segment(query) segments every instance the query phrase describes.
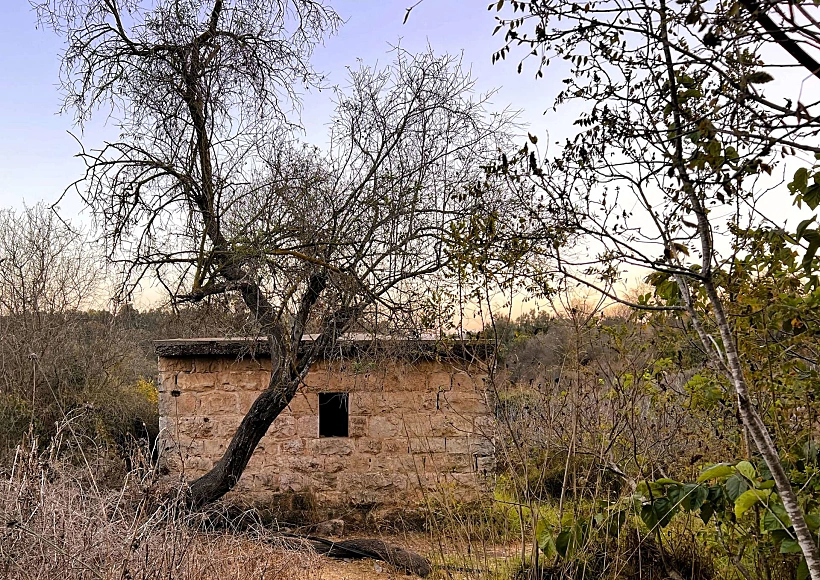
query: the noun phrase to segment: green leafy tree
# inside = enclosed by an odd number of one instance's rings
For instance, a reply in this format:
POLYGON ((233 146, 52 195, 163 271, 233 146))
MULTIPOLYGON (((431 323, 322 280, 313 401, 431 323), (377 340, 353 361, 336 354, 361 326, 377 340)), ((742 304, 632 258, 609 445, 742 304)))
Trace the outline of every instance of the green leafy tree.
POLYGON ((814 74, 818 71, 803 42, 818 34, 810 6, 793 2, 789 8, 762 6, 749 2, 697 2, 671 6, 664 2, 591 2, 584 4, 546 1, 493 3, 490 10, 508 9, 495 31, 503 31, 503 44, 492 60, 505 61, 520 47, 519 73, 533 61, 537 78, 556 68, 563 87, 554 99, 556 109, 574 101, 582 110, 575 121, 579 131, 548 156, 535 134, 519 151, 502 157, 493 170, 516 194, 531 236, 553 237, 561 228, 590 250, 577 252, 558 239, 553 257, 563 276, 594 287, 610 297, 626 301, 614 290, 626 270, 648 269, 655 291, 630 304, 641 309, 676 313, 694 332, 712 369, 730 381, 742 425, 770 473, 812 578, 820 579, 820 552, 755 391, 736 335, 737 325, 731 314, 725 269, 744 251, 737 232, 765 223, 757 206, 763 183, 773 172, 776 153, 815 152, 816 119, 804 113, 811 104, 772 101, 766 89, 778 73, 777 62, 763 60, 769 46, 778 45, 814 74), (803 35, 797 42, 790 35, 803 35))

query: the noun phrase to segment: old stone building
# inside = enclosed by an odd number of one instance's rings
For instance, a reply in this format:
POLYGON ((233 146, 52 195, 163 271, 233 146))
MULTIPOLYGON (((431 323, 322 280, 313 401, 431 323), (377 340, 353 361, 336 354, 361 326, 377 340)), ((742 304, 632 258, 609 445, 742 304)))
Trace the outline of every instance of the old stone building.
MULTIPOLYGON (((388 342, 348 338, 314 364, 290 406, 276 419, 256 451, 234 494, 265 500, 287 494, 310 493, 321 503, 403 505, 422 499, 426 493, 442 493, 461 498, 473 497, 488 489, 494 462, 494 425, 491 396, 486 387, 485 358, 475 344, 446 346, 431 340, 388 342)), ((267 342, 248 339, 196 339, 155 342, 160 374, 160 445, 162 460, 172 473, 189 480, 207 472, 222 455, 234 431, 258 394, 268 385, 270 360, 267 342)))

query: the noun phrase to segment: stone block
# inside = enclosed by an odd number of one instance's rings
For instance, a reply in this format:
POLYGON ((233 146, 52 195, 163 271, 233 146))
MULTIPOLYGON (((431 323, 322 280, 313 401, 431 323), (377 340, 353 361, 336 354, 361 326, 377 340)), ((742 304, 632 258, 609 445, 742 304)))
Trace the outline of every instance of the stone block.
POLYGON ((402 473, 414 473, 421 464, 418 460, 418 456, 403 453, 394 455, 385 455, 359 456, 355 457, 351 465, 351 469, 363 472, 402 473))
POLYGON ((358 390, 365 382, 365 377, 360 375, 354 375, 346 373, 338 373, 316 372, 310 371, 304 379, 304 388, 306 392, 314 393, 323 392, 350 392, 358 390))
POLYGON ((396 437, 403 434, 403 425, 401 419, 396 416, 372 416, 368 423, 368 433, 369 437, 383 439, 396 437))
POLYGON ((453 412, 465 415, 485 415, 490 413, 490 408, 483 393, 475 392, 461 392, 454 391, 443 394, 440 398, 439 408, 447 412, 453 412))
POLYGON ((170 394, 170 392, 177 389, 177 372, 161 372, 159 376, 158 391, 161 394, 166 393, 166 392, 170 394))
POLYGON ((177 374, 177 390, 198 392, 213 391, 216 385, 218 375, 214 373, 189 373, 181 372, 177 374))
POLYGON ((212 420, 215 424, 214 432, 214 436, 229 440, 233 437, 241 422, 242 416, 237 414, 236 416, 228 415, 219 417, 212 420))
POLYGON ((305 443, 303 439, 291 439, 281 443, 280 448, 283 454, 296 455, 304 453, 305 449, 305 443))
POLYGON ((234 372, 256 372, 269 374, 271 370, 271 361, 269 357, 254 358, 250 356, 246 356, 239 359, 235 358, 223 359, 221 368, 234 372))
POLYGON ((379 454, 382 450, 382 440, 368 437, 364 437, 357 439, 355 444, 356 452, 362 454, 379 454))
POLYGON ((224 357, 199 357, 194 359, 193 360, 193 373, 213 373, 222 370, 229 361, 224 357))
POLYGON ((171 393, 165 393, 159 396, 161 413, 164 411, 167 416, 177 417, 187 416, 196 414, 200 409, 200 399, 198 393, 186 391, 171 391, 171 393))
POLYGON ((338 488, 338 473, 330 473, 322 471, 315 471, 310 475, 312 491, 332 491, 338 488))
POLYGON ((424 413, 407 413, 402 416, 402 420, 408 436, 413 437, 423 437, 431 434, 431 423, 430 414, 424 413))
POLYGON ((386 439, 381 441, 383 452, 392 454, 399 453, 410 453, 410 445, 406 437, 402 437, 400 438, 386 439))
POLYGON ((445 448, 448 453, 466 453, 471 455, 488 456, 494 456, 495 450, 493 441, 484 437, 478 436, 469 436, 465 437, 450 437, 446 438, 446 443, 445 448))
POLYGON ((429 453, 416 455, 416 464, 420 472, 431 473, 440 473, 473 471, 473 458, 469 454, 445 453, 429 453))
POLYGON ((253 489, 262 489, 274 491, 278 491, 280 487, 280 475, 277 473, 266 472, 264 473, 254 474, 252 484, 253 489))
POLYGON ((180 357, 158 357, 158 370, 161 372, 171 371, 194 372, 195 358, 180 357))
POLYGON ((235 371, 235 372, 223 370, 217 373, 216 383, 222 390, 229 391, 245 391, 258 393, 268 387, 270 378, 270 371, 235 371))
POLYGON ((169 428, 172 436, 183 438, 195 439, 199 439, 211 437, 217 425, 209 417, 197 416, 180 416, 170 418, 169 428))
POLYGON ((474 427, 477 432, 489 437, 496 431, 497 427, 494 415, 488 414, 486 415, 481 415, 474 418, 474 427))
POLYGON ((345 470, 354 468, 356 457, 351 460, 351 456, 337 456, 332 455, 328 456, 324 456, 320 467, 323 472, 328 473, 337 473, 345 470))
POLYGON ((286 461, 286 467, 294 472, 306 474, 310 476, 323 469, 323 461, 321 458, 310 456, 298 456, 296 457, 289 457, 286 461))
POLYGON ((238 398, 236 393, 230 392, 217 391, 201 394, 201 408, 203 413, 211 415, 215 415, 238 414, 237 404, 238 398))
MULTIPOLYGON (((173 414, 173 398, 168 394, 164 392, 160 391, 158 398, 158 411, 160 423, 164 420, 167 420, 167 417, 173 414)), ((159 427, 162 429, 162 426, 159 427)))
POLYGON ((382 379, 379 385, 381 389, 388 393, 407 392, 417 392, 426 390, 427 383, 425 374, 406 369, 393 368, 382 375, 382 379))
POLYGON ((311 415, 316 416, 318 413, 318 395, 311 393, 309 394, 299 391, 289 403, 288 408, 295 416, 300 416, 311 415))
POLYGON ((318 437, 318 416, 305 416, 297 418, 297 436, 308 439, 318 437))
POLYGON ((435 392, 396 392, 387 394, 392 405, 392 412, 404 413, 413 412, 433 412, 438 410, 438 402, 440 398, 435 392))
POLYGON ((354 438, 358 438, 366 436, 368 433, 368 418, 363 416, 351 416, 349 419, 349 437, 354 438))
POLYGON ((460 473, 456 472, 447 474, 445 480, 453 483, 460 487, 460 495, 467 496, 470 490, 477 491, 481 489, 486 483, 482 481, 482 477, 475 473, 460 473))
POLYGON ((437 437, 409 437, 408 441, 411 453, 437 453, 446 451, 445 438, 437 437))
MULTIPOLYGON (((249 474, 249 475, 266 472, 266 458, 264 450, 257 448, 250 459, 243 474, 249 474)), ((225 448, 227 448, 227 442, 225 442, 225 448)))
POLYGON ((426 390, 433 392, 443 392, 452 390, 453 386, 452 381, 452 375, 447 372, 440 371, 429 373, 426 377, 426 390))
POLYGON ((339 488, 345 491, 353 503, 367 503, 384 501, 387 494, 400 492, 408 488, 407 478, 399 474, 372 472, 374 473, 358 474, 339 474, 339 488))
POLYGON ((474 455, 483 456, 495 456, 495 445, 493 440, 485 437, 476 436, 470 438, 470 453, 474 455))
POLYGON ((357 415, 376 415, 388 413, 393 413, 396 404, 390 400, 390 395, 382 392, 358 392, 350 396, 350 413, 357 415))
POLYGON ((465 436, 459 436, 455 437, 445 437, 445 449, 448 453, 463 454, 469 454, 471 451, 470 439, 465 436))
POLYGON ((237 407, 236 405, 237 412, 243 415, 247 413, 260 394, 259 390, 250 391, 242 390, 233 392, 237 401, 237 407))
POLYGON ((473 424, 471 416, 464 416, 453 413, 447 414, 440 412, 430 416, 431 429, 430 434, 436 436, 465 436, 473 432, 473 424))
POLYGON ((484 383, 481 379, 484 377, 477 375, 472 375, 463 371, 452 373, 452 381, 451 383, 453 391, 472 392, 484 392, 484 383))
POLYGON ((279 490, 285 492, 287 491, 292 492, 299 492, 306 491, 310 486, 310 479, 302 474, 292 473, 283 473, 279 475, 279 490))
POLYGON ((215 461, 221 458, 227 448, 228 442, 223 440, 212 440, 208 439, 204 441, 204 448, 203 455, 212 459, 215 461))
POLYGON ((274 421, 269 428, 266 435, 267 437, 278 440, 290 439, 296 436, 297 430, 297 423, 295 418, 289 414, 280 414, 274 421))
POLYGON ((495 456, 475 456, 475 467, 478 472, 483 475, 487 475, 491 474, 495 472, 496 465, 495 456))
POLYGON ((354 452, 354 442, 347 438, 335 437, 328 437, 326 438, 318 438, 308 442, 308 448, 312 453, 320 455, 331 455, 344 456, 349 455, 354 452))
POLYGON ((182 459, 182 470, 185 476, 192 479, 201 475, 212 469, 214 463, 210 458, 197 456, 189 456, 182 459))

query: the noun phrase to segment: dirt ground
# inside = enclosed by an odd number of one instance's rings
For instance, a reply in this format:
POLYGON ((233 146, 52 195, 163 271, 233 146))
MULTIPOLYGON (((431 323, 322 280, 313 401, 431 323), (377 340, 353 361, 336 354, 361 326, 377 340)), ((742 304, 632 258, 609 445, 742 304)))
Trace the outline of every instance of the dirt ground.
MULTIPOLYGON (((440 544, 428 536, 422 535, 384 536, 380 534, 379 539, 418 553, 426 557, 432 562, 434 570, 429 580, 478 580, 502 578, 507 577, 520 548, 516 546, 506 545, 486 546, 448 545, 440 544)), ((316 555, 313 559, 313 568, 311 577, 323 580, 386 580, 414 578, 384 562, 369 559, 353 560, 342 560, 316 555)))

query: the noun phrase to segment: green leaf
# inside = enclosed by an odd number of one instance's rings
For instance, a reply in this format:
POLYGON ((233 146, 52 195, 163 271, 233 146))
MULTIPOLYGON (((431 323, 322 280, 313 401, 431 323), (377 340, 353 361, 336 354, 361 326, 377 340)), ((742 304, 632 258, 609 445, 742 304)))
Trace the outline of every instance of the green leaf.
POLYGON ((703 486, 695 484, 686 484, 683 489, 685 496, 685 498, 682 504, 687 511, 694 511, 700 509, 706 500, 708 495, 708 489, 703 486))
POLYGON ((820 231, 816 230, 809 230, 803 233, 803 238, 807 240, 809 243, 801 263, 801 266, 807 274, 811 274, 812 264, 813 260, 817 253, 818 249, 820 249, 820 231))
POLYGON ((801 558, 801 559, 796 572, 796 580, 807 580, 809 577, 809 570, 805 558, 801 558))
POLYGON ((670 485, 674 485, 678 486, 682 485, 682 483, 678 481, 674 480, 670 478, 661 478, 657 480, 656 479, 655 483, 662 486, 670 485))
POLYGON ((729 500, 733 502, 736 501, 738 497, 748 489, 748 484, 744 478, 736 473, 726 480, 726 492, 729 500))
POLYGON ((656 510, 654 508, 652 503, 642 505, 640 513, 640 517, 643 522, 650 530, 655 529, 658 525, 658 519, 656 510))
POLYGON ((628 513, 626 509, 622 509, 610 515, 607 521, 606 531, 609 536, 618 536, 621 530, 626 522, 628 513))
POLYGON ((815 210, 820 204, 820 185, 815 184, 807 188, 803 196, 803 201, 808 205, 810 209, 815 210))
POLYGON ((669 499, 664 497, 660 497, 651 503, 642 506, 640 517, 644 523, 649 529, 653 529, 659 526, 664 527, 669 524, 670 520, 678 511, 678 505, 669 499))
POLYGON ((714 506, 709 502, 705 502, 700 509, 700 517, 704 524, 708 524, 709 521, 714 513, 714 506))
POLYGON ((556 552, 563 558, 566 558, 568 553, 569 553, 572 541, 572 529, 565 529, 556 536, 555 541, 556 552))
POLYGON ((775 79, 768 73, 764 71, 757 71, 750 74, 745 77, 746 82, 753 84, 762 84, 770 82, 775 79))
POLYGON ((552 535, 552 530, 545 518, 540 518, 535 530, 537 543, 540 550, 547 558, 551 558, 557 551, 552 535))
POLYGON ((772 490, 764 490, 750 489, 741 494, 735 501, 734 507, 734 511, 736 518, 740 518, 747 511, 757 503, 767 501, 772 494, 772 490))
POLYGON ((808 186, 808 168, 802 167, 796 170, 792 181, 787 186, 789 190, 792 194, 799 193, 805 193, 808 186))
POLYGON ((589 524, 584 522, 574 524, 572 527, 566 528, 556 536, 555 541, 556 552, 563 558, 571 557, 573 553, 579 546, 583 545, 586 540, 589 529, 589 524))
POLYGON ((788 529, 791 523, 782 505, 771 505, 764 515, 763 520, 763 529, 769 532, 788 529))
POLYGON ((737 471, 749 480, 754 480, 756 476, 756 471, 754 467, 750 462, 746 461, 740 461, 735 467, 737 471))
POLYGON ((698 483, 713 479, 719 479, 727 477, 735 473, 735 467, 727 463, 718 463, 702 471, 697 480, 698 483))
POLYGON ((808 227, 810 225, 816 220, 817 216, 815 215, 808 219, 801 221, 796 230, 796 237, 801 238, 808 227))
POLYGON ((783 540, 780 547, 780 553, 784 554, 801 553, 801 549, 798 543, 795 539, 788 538, 783 540))

